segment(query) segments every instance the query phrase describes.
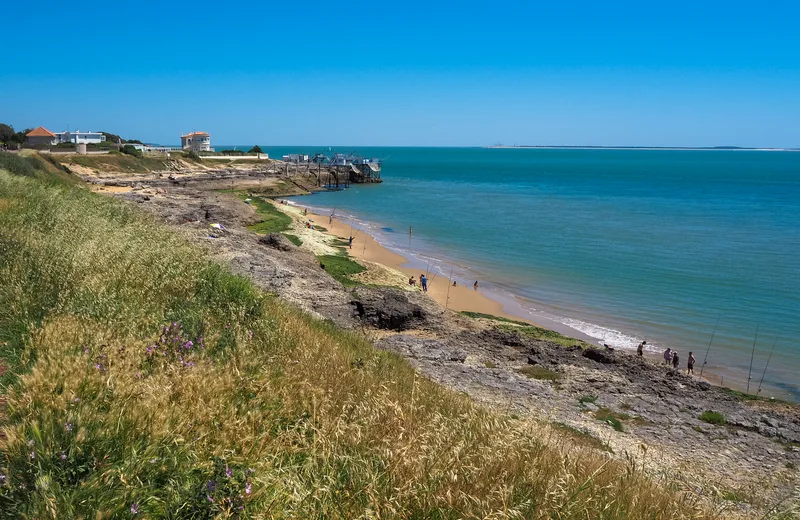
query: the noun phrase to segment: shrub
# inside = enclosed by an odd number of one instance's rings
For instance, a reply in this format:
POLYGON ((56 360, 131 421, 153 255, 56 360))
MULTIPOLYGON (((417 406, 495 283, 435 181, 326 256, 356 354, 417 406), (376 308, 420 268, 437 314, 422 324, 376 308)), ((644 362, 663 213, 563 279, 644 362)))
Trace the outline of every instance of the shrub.
POLYGON ((261 148, 257 145, 254 146, 254 147, 250 149, 247 153, 250 154, 259 154, 263 153, 261 148))
POLYGON ((724 416, 720 413, 712 411, 704 411, 699 417, 699 419, 705 422, 716 425, 723 425, 727 422, 724 416))
POLYGON ((594 396, 585 395, 578 398, 579 403, 583 404, 588 403, 595 403, 598 397, 594 396))
POLYGON ((126 144, 122 147, 120 151, 124 154, 130 155, 136 157, 143 157, 143 155, 142 151, 131 145, 126 144))
POLYGON ((0 169, 4 169, 15 175, 28 176, 33 177, 36 173, 36 162, 41 166, 41 162, 32 158, 6 152, 0 152, 0 169))

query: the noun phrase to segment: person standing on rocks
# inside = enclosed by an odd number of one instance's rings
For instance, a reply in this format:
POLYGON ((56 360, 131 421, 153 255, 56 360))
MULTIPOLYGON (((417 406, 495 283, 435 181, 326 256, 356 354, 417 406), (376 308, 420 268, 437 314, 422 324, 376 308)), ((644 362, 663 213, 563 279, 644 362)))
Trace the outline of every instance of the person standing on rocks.
POLYGON ((679 365, 679 356, 677 351, 673 351, 672 356, 672 362, 673 368, 677 370, 679 365))
POLYGON ((642 356, 643 358, 643 350, 644 346, 646 343, 646 341, 643 341, 638 345, 637 350, 637 356, 641 358, 642 356))
POLYGON ((349 238, 349 248, 352 249, 352 244, 355 237, 351 236, 349 238))
POLYGON ((672 358, 672 352, 671 348, 667 348, 663 355, 664 360, 667 365, 671 364, 672 358))
POLYGON ((420 276, 420 281, 423 292, 427 292, 427 278, 424 274, 420 276))
POLYGON ((687 375, 690 374, 694 375, 694 367, 693 369, 696 360, 693 354, 694 353, 690 351, 687 363, 687 375))

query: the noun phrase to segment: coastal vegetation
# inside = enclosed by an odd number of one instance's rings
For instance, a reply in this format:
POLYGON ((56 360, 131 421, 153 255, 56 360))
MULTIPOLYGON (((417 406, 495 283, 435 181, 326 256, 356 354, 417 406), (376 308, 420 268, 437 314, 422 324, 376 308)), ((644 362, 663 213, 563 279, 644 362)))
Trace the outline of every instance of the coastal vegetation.
POLYGON ((710 411, 705 411, 700 414, 699 419, 705 422, 716 425, 723 425, 727 422, 724 416, 720 413, 708 410, 710 411))
POLYGON ((162 157, 144 157, 139 154, 126 154, 115 152, 111 152, 107 154, 95 155, 63 155, 52 159, 66 165, 76 165, 101 171, 105 171, 125 173, 144 173, 158 171, 163 171, 165 168, 165 159, 162 157))
POLYGON ((0 413, 0 517, 349 518, 363 517, 448 518, 709 518, 679 483, 649 477, 641 466, 620 462, 570 436, 552 436, 539 424, 483 409, 464 396, 423 379, 400 357, 373 348, 366 338, 304 314, 208 260, 200 249, 128 206, 73 185, 43 160, 33 176, 0 171, 0 357, 5 407, 0 413))
POLYGON ((259 197, 250 197, 243 193, 239 193, 239 197, 244 200, 250 198, 250 204, 255 207, 261 221, 248 227, 252 231, 259 234, 280 233, 290 229, 292 222, 292 218, 288 215, 275 208, 273 204, 259 197))
POLYGON ((362 265, 346 256, 338 255, 319 255, 317 258, 326 271, 336 280, 346 287, 353 287, 360 284, 352 279, 351 276, 362 272, 366 269, 362 265))
POLYGON ((593 346, 583 341, 567 337, 557 332, 532 325, 530 323, 484 313, 468 311, 461 311, 461 314, 476 319, 483 319, 493 321, 499 323, 498 328, 502 330, 517 332, 531 338, 553 342, 567 347, 578 346, 582 348, 594 348, 593 346))

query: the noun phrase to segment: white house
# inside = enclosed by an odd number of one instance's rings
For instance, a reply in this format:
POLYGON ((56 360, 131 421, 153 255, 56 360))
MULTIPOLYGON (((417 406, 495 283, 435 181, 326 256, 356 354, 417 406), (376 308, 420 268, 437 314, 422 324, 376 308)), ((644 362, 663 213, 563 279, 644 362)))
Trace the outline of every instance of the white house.
POLYGON ((98 144, 106 141, 105 135, 99 132, 82 132, 77 130, 72 132, 71 131, 57 132, 55 134, 58 143, 90 144, 98 144))
POLYGON ((190 150, 195 152, 202 151, 213 151, 210 145, 210 134, 206 132, 193 132, 182 136, 181 137, 181 148, 184 150, 190 150))

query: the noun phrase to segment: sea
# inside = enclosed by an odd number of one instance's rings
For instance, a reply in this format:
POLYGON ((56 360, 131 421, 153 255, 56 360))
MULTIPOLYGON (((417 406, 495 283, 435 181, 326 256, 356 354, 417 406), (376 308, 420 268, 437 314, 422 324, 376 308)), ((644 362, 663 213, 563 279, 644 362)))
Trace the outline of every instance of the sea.
POLYGON ((504 304, 506 312, 538 322, 554 323, 615 348, 634 349, 643 339, 654 353, 669 347, 680 351, 683 365, 691 350, 703 368, 730 386, 753 393, 800 399, 800 152, 725 150, 481 148, 337 148, 300 146, 263 149, 275 159, 287 153, 352 153, 383 159, 382 184, 354 185, 345 190, 319 193, 297 199, 298 203, 333 212, 374 235, 383 244, 438 275, 470 286, 474 281, 504 304))

